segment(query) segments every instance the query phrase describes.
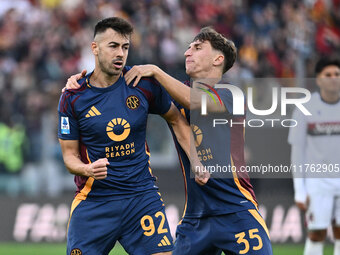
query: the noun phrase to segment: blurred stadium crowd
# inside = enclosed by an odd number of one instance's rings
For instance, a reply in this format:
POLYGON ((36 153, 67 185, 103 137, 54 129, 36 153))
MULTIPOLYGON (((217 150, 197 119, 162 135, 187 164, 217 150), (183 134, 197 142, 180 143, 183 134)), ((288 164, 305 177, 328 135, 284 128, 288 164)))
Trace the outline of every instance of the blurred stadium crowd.
POLYGON ((24 191, 28 194, 35 194, 44 190, 50 195, 55 195, 62 191, 63 179, 56 178, 66 173, 61 160, 61 154, 56 135, 56 110, 61 89, 69 76, 84 68, 90 71, 94 66, 90 49, 94 24, 100 19, 110 16, 120 16, 129 20, 135 27, 128 65, 150 63, 158 65, 169 73, 182 80, 186 79, 183 54, 189 43, 202 26, 210 25, 234 41, 239 51, 238 62, 230 72, 230 79, 251 79, 261 77, 293 78, 298 74, 312 78, 314 62, 321 55, 331 55, 338 54, 340 49, 340 0, 271 0, 146 0, 136 1, 114 0, 1 0, 0 9, 0 173, 0 189, 14 195, 24 191))

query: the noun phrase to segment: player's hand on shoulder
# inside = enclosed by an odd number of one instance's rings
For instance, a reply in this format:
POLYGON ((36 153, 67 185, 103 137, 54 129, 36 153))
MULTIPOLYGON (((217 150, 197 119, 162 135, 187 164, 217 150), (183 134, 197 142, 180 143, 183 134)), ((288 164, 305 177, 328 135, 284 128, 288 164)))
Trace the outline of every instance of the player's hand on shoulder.
POLYGON ((199 162, 200 163, 192 164, 192 169, 195 175, 195 180, 198 184, 203 186, 204 185, 207 183, 210 177, 210 175, 209 171, 206 170, 203 165, 199 162))
POLYGON ((133 83, 133 87, 137 86, 138 83, 142 77, 149 77, 154 76, 156 72, 158 67, 154 65, 149 64, 147 65, 138 65, 134 66, 124 75, 126 82, 127 85, 129 85, 135 78, 135 82, 133 83))
POLYGON ((83 69, 82 72, 71 76, 70 79, 69 77, 65 86, 62 90, 62 93, 66 91, 66 90, 73 89, 77 89, 81 86, 80 85, 77 81, 85 77, 87 70, 85 69, 83 69))
POLYGON ((105 179, 107 176, 107 165, 109 165, 108 159, 106 158, 102 158, 90 164, 88 164, 87 175, 90 177, 92 177, 97 180, 105 179))

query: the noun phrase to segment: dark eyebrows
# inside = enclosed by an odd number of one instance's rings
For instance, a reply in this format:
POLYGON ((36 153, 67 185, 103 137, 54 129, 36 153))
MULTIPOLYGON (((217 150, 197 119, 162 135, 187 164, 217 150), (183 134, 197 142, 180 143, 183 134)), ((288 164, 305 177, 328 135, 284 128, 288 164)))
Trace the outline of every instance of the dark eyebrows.
POLYGON ((328 76, 336 75, 340 75, 340 72, 338 71, 334 72, 327 72, 323 75, 330 77, 328 76))
POLYGON ((195 42, 191 43, 188 47, 189 50, 191 47, 195 47, 200 45, 203 43, 201 42, 195 42))
MULTIPOLYGON (((110 42, 107 44, 110 45, 119 46, 121 44, 113 41, 110 42)), ((125 43, 121 46, 126 47, 124 46, 128 46, 131 44, 129 43, 125 43)))

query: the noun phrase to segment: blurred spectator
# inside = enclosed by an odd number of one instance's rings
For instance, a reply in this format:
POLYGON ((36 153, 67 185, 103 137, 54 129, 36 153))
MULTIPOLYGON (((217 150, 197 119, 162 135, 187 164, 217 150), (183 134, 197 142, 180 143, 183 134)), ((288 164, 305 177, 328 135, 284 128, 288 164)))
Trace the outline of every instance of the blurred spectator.
POLYGON ((11 116, 7 115, 0 123, 0 189, 5 190, 8 194, 12 195, 16 195, 20 192, 21 186, 21 182, 20 173, 24 164, 24 155, 25 143, 27 142, 26 138, 25 129, 20 120, 15 118, 17 116, 11 116))

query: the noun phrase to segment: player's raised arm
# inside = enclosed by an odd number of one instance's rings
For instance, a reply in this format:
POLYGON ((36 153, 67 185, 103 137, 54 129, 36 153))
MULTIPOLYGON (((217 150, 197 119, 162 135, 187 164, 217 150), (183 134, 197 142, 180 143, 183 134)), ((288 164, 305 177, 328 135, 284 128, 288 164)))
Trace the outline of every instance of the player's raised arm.
MULTIPOLYGON (((140 66, 135 66, 125 74, 125 79, 127 84, 129 84, 134 80, 133 86, 136 86, 142 77, 149 77, 153 76, 167 91, 172 98, 186 109, 197 109, 201 107, 201 97, 205 92, 196 88, 192 88, 186 85, 169 75, 157 66, 153 65, 138 65, 140 66)), ((207 107, 209 112, 222 112, 226 111, 226 107, 222 104, 223 105, 218 104, 216 105, 214 101, 211 97, 207 97, 207 107)), ((217 102, 218 100, 215 94, 211 94, 217 102)), ((218 80, 215 81, 218 82, 218 80)))
POLYGON ((209 172, 204 171, 203 165, 201 163, 198 157, 196 149, 194 143, 194 139, 191 128, 187 122, 180 113, 173 103, 172 103, 170 108, 168 112, 161 116, 172 126, 172 127, 178 141, 190 160, 192 169, 195 175, 195 180, 198 184, 202 185, 206 184, 210 177, 209 172))
POLYGON ((98 180, 106 178, 107 174, 107 165, 109 165, 107 158, 98 159, 98 160, 92 163, 88 164, 83 163, 80 159, 79 150, 79 140, 65 140, 59 139, 62 151, 63 157, 64 162, 66 167, 70 173, 75 175, 87 177, 91 177, 98 180))
POLYGON ((149 77, 153 76, 167 91, 174 100, 181 104, 184 108, 190 109, 190 87, 188 87, 183 84, 182 83, 166 73, 156 65, 140 65, 136 66, 133 66, 125 75, 126 84, 130 84, 134 80, 133 86, 137 86, 139 80, 143 77, 149 77))

